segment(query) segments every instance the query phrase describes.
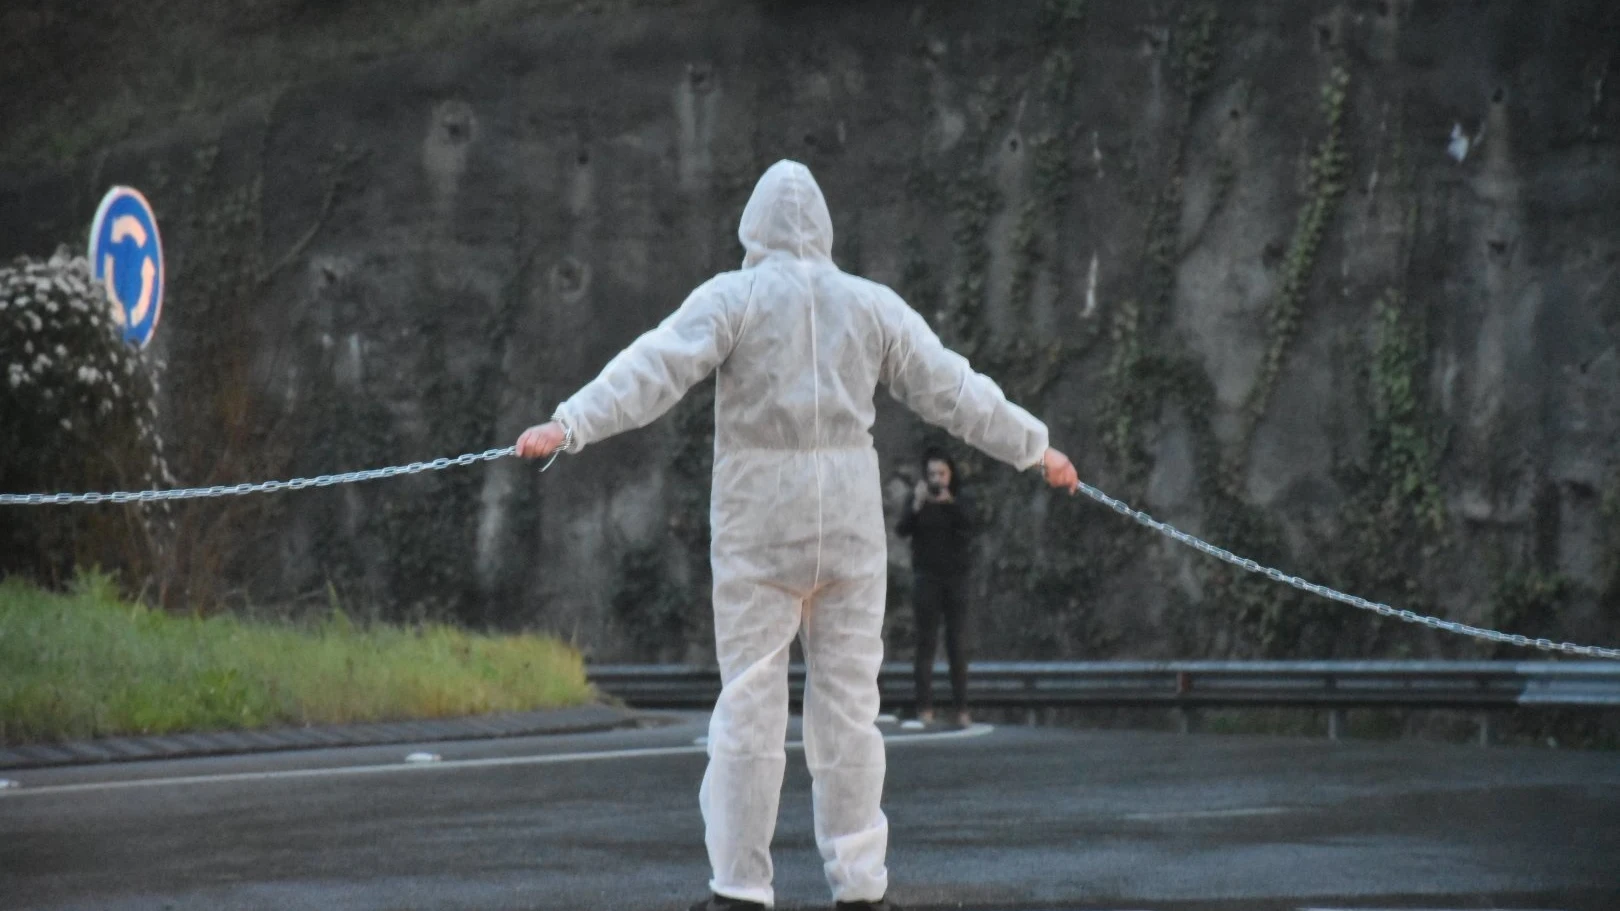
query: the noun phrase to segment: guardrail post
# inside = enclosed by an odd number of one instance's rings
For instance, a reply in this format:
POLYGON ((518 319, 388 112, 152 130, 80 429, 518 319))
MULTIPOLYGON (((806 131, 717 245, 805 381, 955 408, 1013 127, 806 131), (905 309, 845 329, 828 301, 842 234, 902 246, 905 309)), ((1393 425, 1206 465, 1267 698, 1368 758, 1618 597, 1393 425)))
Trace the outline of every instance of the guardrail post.
MULTIPOLYGON (((1190 734, 1195 732, 1197 728, 1197 718, 1193 709, 1183 704, 1177 707, 1177 712, 1180 734, 1190 734)), ((1175 691, 1178 696, 1185 695, 1191 691, 1193 684, 1192 676, 1190 672, 1183 670, 1177 672, 1175 682, 1175 691)))
POLYGON ((1346 711, 1340 707, 1329 710, 1328 719, 1328 736, 1331 741, 1339 741, 1344 735, 1346 724, 1346 711))
POLYGON ((1480 747, 1490 747, 1492 735, 1492 722, 1490 714, 1486 712, 1481 712, 1476 715, 1477 735, 1477 742, 1480 747))

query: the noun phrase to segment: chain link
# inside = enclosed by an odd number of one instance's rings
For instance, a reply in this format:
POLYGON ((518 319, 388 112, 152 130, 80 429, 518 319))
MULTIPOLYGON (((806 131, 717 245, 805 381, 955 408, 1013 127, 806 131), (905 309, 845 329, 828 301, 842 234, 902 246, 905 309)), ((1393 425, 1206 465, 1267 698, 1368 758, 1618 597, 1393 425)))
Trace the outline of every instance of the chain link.
POLYGON ((1080 491, 1090 498, 1137 522, 1181 543, 1222 561, 1314 595, 1364 610, 1442 631, 1498 643, 1593 658, 1620 659, 1620 649, 1553 641, 1545 638, 1531 638, 1518 634, 1510 634, 1425 615, 1347 594, 1241 557, 1180 530, 1101 491, 1082 482, 1079 486, 1080 491))
MULTIPOLYGON (((114 492, 110 493, 0 494, 0 505, 46 505, 151 502, 219 497, 330 486, 442 470, 454 466, 467 466, 482 461, 491 461, 515 454, 515 447, 510 446, 477 453, 466 453, 453 458, 445 457, 403 465, 302 478, 195 488, 114 492)), ((548 460, 542 471, 552 464, 548 460)))
MULTIPOLYGON (((1328 600, 1433 629, 1487 641, 1585 657, 1620 659, 1620 649, 1577 644, 1505 633, 1430 616, 1350 595, 1234 554, 1165 523, 1085 483, 1078 484, 1081 493, 1116 512, 1185 545, 1227 563, 1328 600)), ((147 502, 207 498, 322 487, 442 470, 515 455, 515 446, 400 465, 306 478, 195 488, 115 492, 109 493, 0 494, 0 505, 45 505, 147 502)), ((547 470, 561 452, 559 448, 540 470, 547 470)))

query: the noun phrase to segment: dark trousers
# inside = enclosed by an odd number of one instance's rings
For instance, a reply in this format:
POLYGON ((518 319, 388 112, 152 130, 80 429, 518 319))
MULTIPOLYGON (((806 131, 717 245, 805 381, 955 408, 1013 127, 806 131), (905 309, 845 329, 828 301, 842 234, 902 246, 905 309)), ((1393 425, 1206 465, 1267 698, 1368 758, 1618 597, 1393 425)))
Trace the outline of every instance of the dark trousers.
POLYGON ((914 609, 917 631, 917 641, 915 657, 915 681, 916 705, 919 712, 931 710, 933 706, 932 676, 940 622, 944 622, 946 647, 955 706, 958 712, 966 709, 967 669, 965 615, 967 582, 965 578, 920 575, 915 576, 914 609))

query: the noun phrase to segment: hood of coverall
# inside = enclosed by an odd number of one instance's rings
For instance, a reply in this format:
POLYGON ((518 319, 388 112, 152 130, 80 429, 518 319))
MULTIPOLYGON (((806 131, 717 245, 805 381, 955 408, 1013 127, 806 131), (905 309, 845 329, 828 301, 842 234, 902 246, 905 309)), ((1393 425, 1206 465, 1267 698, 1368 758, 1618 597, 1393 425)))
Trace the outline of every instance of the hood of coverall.
POLYGON ((753 266, 772 254, 779 253, 802 259, 830 260, 833 238, 832 222, 824 197, 809 169, 800 163, 784 159, 771 166, 760 178, 742 214, 738 235, 745 249, 744 268, 753 266))

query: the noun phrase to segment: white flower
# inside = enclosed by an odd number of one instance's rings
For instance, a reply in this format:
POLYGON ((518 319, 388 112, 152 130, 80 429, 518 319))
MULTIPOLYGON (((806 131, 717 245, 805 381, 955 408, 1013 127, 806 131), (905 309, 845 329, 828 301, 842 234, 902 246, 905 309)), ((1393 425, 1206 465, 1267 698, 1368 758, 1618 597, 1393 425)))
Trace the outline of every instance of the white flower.
POLYGON ((63 429, 68 430, 72 430, 72 424, 70 420, 66 418, 62 418, 59 422, 63 429))
POLYGON ((58 304, 53 300, 48 299, 44 301, 44 306, 47 312, 53 314, 57 313, 60 308, 58 304))
POLYGON ((55 347, 55 352, 58 357, 66 358, 68 352, 64 345, 58 343, 55 347))

